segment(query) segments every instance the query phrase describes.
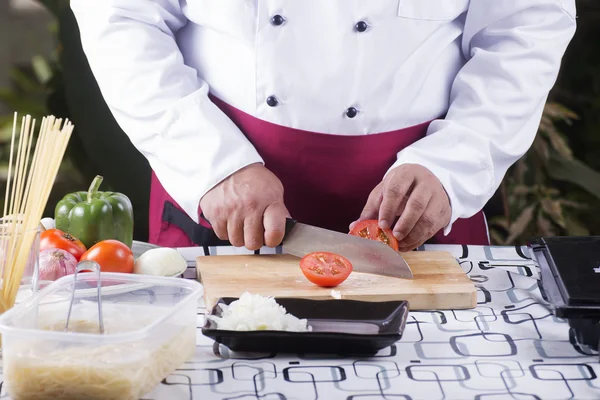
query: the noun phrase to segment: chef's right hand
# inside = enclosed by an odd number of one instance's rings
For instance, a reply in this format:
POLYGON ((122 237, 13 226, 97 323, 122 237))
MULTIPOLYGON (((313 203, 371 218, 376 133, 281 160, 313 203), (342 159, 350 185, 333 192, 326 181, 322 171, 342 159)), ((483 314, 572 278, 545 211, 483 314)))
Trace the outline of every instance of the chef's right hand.
POLYGON ((204 195, 200 202, 200 207, 205 217, 211 224, 218 238, 224 240, 228 240, 233 246, 240 247, 244 246, 250 250, 256 250, 265 245, 269 247, 276 247, 282 242, 285 230, 286 217, 290 216, 283 200, 283 185, 274 174, 261 164, 251 164, 229 176, 204 195))

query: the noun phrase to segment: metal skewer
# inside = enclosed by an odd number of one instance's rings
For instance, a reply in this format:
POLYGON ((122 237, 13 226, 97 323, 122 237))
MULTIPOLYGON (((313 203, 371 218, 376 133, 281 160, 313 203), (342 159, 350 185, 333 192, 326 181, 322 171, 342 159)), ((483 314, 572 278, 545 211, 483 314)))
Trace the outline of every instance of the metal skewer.
POLYGON ((86 260, 78 263, 74 275, 73 289, 70 301, 70 303, 64 332, 68 331, 68 328, 71 314, 75 295, 77 280, 77 274, 83 270, 91 270, 96 273, 97 277, 97 299, 98 311, 99 325, 100 333, 104 334, 104 329, 102 311, 101 289, 101 285, 100 266, 95 262, 90 260, 86 260))

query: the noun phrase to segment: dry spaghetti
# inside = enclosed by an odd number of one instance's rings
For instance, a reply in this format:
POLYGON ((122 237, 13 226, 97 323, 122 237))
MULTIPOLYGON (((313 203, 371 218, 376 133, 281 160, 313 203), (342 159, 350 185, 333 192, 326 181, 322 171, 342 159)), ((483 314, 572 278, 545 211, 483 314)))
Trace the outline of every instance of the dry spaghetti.
POLYGON ((19 130, 18 116, 15 112, 11 140, 8 175, 0 234, 2 245, 2 258, 0 266, 2 273, 2 284, 0 288, 0 314, 13 306, 38 232, 38 228, 71 135, 74 127, 70 121, 48 116, 43 118, 36 138, 34 137, 36 121, 28 115, 22 118, 19 130))

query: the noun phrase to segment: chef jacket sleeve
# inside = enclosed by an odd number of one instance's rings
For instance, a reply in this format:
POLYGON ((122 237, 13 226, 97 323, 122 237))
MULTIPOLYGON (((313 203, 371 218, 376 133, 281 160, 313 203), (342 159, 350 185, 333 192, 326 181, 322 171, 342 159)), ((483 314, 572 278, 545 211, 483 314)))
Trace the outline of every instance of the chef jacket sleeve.
POLYGON ((178 0, 71 0, 71 7, 79 26, 83 48, 103 96, 116 120, 135 146, 146 158, 164 187, 180 206, 197 222, 199 201, 204 194, 227 176, 247 165, 263 161, 255 149, 233 122, 209 100, 207 83, 198 78, 196 70, 185 65, 182 55, 175 40, 175 34, 186 22, 178 0))
POLYGON ((449 197, 452 209, 451 222, 443 229, 446 236, 451 230, 452 224, 459 218, 468 218, 481 210, 498 188, 509 167, 525 154, 534 140, 549 92, 556 80, 563 55, 576 29, 574 0, 532 0, 522 1, 494 0, 471 0, 466 16, 462 46, 467 61, 454 80, 451 90, 448 113, 445 118, 431 123, 426 137, 401 151, 393 168, 406 163, 419 164, 429 169, 441 182, 449 197))

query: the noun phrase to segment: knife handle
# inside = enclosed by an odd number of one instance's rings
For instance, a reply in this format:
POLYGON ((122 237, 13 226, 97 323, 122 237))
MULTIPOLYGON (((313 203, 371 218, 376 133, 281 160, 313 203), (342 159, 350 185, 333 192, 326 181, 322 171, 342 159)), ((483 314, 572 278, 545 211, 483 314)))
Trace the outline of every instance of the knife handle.
POLYGON ((280 247, 285 239, 285 238, 291 231, 296 224, 297 222, 297 220, 290 218, 286 218, 285 230, 284 235, 282 242, 281 244, 280 242, 280 247))
MULTIPOLYGON (((233 246, 228 240, 223 240, 218 238, 212 228, 206 228, 201 225, 197 225, 205 230, 202 240, 205 243, 199 243, 197 244, 208 246, 233 246)), ((281 246, 285 240, 285 238, 290 232, 293 228, 297 222, 295 219, 290 218, 286 218, 285 228, 283 241, 277 246, 281 246)), ((202 213, 200 217, 210 225, 210 223, 202 213)))

